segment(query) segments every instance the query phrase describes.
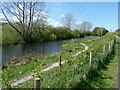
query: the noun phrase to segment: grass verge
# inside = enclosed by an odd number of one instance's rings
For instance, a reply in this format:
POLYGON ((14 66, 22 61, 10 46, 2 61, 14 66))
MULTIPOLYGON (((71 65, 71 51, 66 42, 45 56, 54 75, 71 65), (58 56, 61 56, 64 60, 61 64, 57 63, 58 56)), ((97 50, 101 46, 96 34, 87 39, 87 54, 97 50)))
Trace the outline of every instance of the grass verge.
MULTIPOLYGON (((69 50, 63 49, 63 52, 60 53, 64 54, 62 56, 62 60, 67 60, 67 63, 63 64, 61 69, 58 67, 53 69, 49 71, 44 73, 40 73, 39 75, 41 78, 41 88, 71 88, 81 86, 78 88, 85 88, 83 87, 89 88, 97 88, 97 86, 95 87, 93 87, 94 85, 91 87, 91 80, 94 79, 90 77, 95 77, 101 74, 96 71, 100 70, 100 67, 105 68, 106 66, 106 62, 108 62, 111 56, 111 53, 107 55, 107 56, 103 54, 103 46, 105 45, 107 46, 108 44, 114 36, 114 35, 109 33, 109 34, 104 37, 98 38, 97 40, 93 40, 90 42, 86 42, 90 39, 85 39, 81 41, 74 41, 70 43, 74 43, 83 42, 91 47, 91 43, 92 44, 94 48, 91 49, 93 50, 90 50, 91 48, 85 53, 81 55, 75 56, 77 57, 72 57, 72 51, 74 48, 71 50, 70 48, 69 50), (92 65, 90 69, 89 65, 89 51, 92 51, 93 54, 92 65), (103 43, 98 43, 103 41, 105 38, 105 42, 103 43)), ((30 80, 15 87, 29 88, 33 88, 34 83, 33 79, 30 80)), ((66 44, 70 45, 68 43, 64 43, 66 44)), ((100 87, 98 86, 98 88, 102 88, 100 87)), ((64 49, 64 46, 63 47, 64 49)), ((102 87, 102 84, 101 85, 102 87)))

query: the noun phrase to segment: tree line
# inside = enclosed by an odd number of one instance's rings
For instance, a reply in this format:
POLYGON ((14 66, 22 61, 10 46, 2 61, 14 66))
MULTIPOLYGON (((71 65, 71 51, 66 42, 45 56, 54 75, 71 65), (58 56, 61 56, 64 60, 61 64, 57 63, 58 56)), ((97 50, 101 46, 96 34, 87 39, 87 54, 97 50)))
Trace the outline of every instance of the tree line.
MULTIPOLYGON (((65 14, 62 18, 62 22, 63 26, 61 27, 54 27, 48 24, 48 15, 46 14, 45 7, 46 6, 44 2, 26 2, 23 0, 23 2, 6 2, 2 4, 3 8, 1 10, 5 18, 4 21, 7 21, 7 23, 3 25, 3 27, 9 24, 14 30, 15 31, 20 35, 25 43, 27 43, 39 41, 43 42, 41 41, 57 40, 66 39, 75 38, 84 37, 86 35, 96 35, 101 36, 108 32, 109 31, 102 27, 97 27, 92 31, 94 32, 89 31, 92 29, 92 23, 87 21, 81 23, 77 25, 75 30, 71 30, 74 25, 75 21, 75 20, 72 14, 70 13, 65 14), (13 17, 17 20, 16 21, 11 19, 11 17, 13 17)), ((3 29, 3 33, 5 30, 6 29, 3 29)), ((12 31, 13 33, 13 30, 9 30, 12 31)), ((6 30, 8 30, 7 28, 6 30)))

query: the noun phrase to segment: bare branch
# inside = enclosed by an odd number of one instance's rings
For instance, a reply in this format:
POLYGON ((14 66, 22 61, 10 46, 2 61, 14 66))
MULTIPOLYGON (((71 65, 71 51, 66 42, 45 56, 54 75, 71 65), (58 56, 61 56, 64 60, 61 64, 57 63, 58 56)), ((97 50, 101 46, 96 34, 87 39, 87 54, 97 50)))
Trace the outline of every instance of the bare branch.
POLYGON ((75 20, 73 18, 72 14, 68 13, 69 14, 65 14, 62 18, 62 20, 65 26, 66 26, 70 29, 75 20))
POLYGON ((92 23, 90 22, 84 21, 86 22, 82 22, 80 25, 80 30, 87 31, 89 31, 92 27, 92 23))
POLYGON ((37 2, 25 2, 25 0, 22 1, 24 2, 8 2, 3 4, 5 10, 3 11, 2 9, 2 12, 5 17, 7 21, 18 33, 22 35, 25 41, 28 41, 29 37, 30 39, 32 35, 33 25, 33 21, 34 23, 33 19, 37 16, 36 20, 37 19, 39 19, 39 17, 44 18, 40 13, 40 12, 44 11, 43 10, 44 5, 41 5, 45 3, 37 2), (16 24, 19 26, 17 27, 16 28, 14 20, 12 21, 10 17, 9 19, 10 14, 12 18, 13 17, 17 18, 18 22, 16 24))
POLYGON ((4 7, 5 8, 14 16, 19 20, 20 23, 21 21, 17 14, 12 12, 10 9, 3 5, 4 7))
POLYGON ((5 13, 4 12, 2 8, 1 10, 9 24, 20 34, 22 33, 13 25, 12 24, 9 20, 5 13))

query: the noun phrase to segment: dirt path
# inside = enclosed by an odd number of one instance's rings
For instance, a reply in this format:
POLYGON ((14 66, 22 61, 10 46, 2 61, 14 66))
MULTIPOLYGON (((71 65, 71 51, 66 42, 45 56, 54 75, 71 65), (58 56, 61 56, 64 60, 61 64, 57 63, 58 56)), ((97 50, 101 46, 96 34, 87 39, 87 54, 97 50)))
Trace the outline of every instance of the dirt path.
MULTIPOLYGON (((27 81, 33 78, 33 76, 32 75, 29 75, 25 76, 19 79, 16 79, 9 83, 13 83, 11 85, 13 88, 13 86, 17 86, 19 84, 27 81)), ((59 66, 59 62, 55 62, 57 63, 54 63, 50 66, 46 68, 41 70, 41 72, 49 71, 50 70, 54 68, 59 66)), ((82 43, 79 43, 85 47, 85 48, 82 52, 85 52, 88 48, 89 47, 82 43)), ((80 54, 81 52, 79 52, 74 55, 72 56, 76 56, 80 54)), ((62 61, 61 64, 64 64, 65 62, 66 61, 62 61)))
MULTIPOLYGON (((33 76, 31 75, 27 75, 19 79, 16 79, 12 82, 15 82, 11 84, 11 86, 15 86, 19 84, 27 81, 33 78, 33 76)), ((57 63, 54 63, 50 66, 46 68, 41 70, 41 72, 49 71, 51 69, 55 67, 59 66, 59 62, 55 62, 57 63)), ((66 61, 62 61, 61 64, 64 64, 65 62, 66 61)))
POLYGON ((82 52, 85 52, 88 48, 89 47, 82 43, 79 43, 85 47, 86 48, 82 51, 78 52, 74 55, 72 56, 77 56, 78 55, 82 52))

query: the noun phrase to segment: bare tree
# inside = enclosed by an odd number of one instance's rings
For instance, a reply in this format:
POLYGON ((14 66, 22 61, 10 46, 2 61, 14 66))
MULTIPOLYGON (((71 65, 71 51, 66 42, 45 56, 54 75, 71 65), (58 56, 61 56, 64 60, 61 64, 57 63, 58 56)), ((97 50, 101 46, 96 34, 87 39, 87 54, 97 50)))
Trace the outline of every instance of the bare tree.
POLYGON ((71 27, 75 21, 72 14, 70 13, 66 14, 62 17, 63 24, 70 29, 71 29, 71 27))
POLYGON ((4 16, 5 16, 5 20, 21 35, 26 43, 30 42, 31 37, 33 28, 32 25, 33 27, 33 21, 40 18, 41 14, 41 12, 43 12, 45 5, 45 3, 43 2, 27 2, 23 0, 22 2, 6 2, 1 5, 3 6, 1 10, 4 16), (11 18, 12 16, 13 18, 11 18), (12 19, 14 18, 14 20, 12 19))
POLYGON ((90 22, 84 21, 86 22, 82 22, 80 25, 80 30, 86 31, 90 31, 88 30, 92 29, 92 23, 90 22))

